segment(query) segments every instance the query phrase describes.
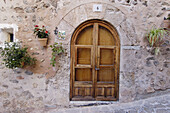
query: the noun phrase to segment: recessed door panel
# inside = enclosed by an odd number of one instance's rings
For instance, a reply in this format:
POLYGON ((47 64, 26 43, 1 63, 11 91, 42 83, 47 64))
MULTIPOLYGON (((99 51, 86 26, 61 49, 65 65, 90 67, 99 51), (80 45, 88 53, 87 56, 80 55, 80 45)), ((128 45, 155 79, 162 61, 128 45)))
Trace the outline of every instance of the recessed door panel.
POLYGON ((91 49, 89 48, 77 48, 77 64, 83 64, 90 65, 91 63, 91 49))
POLYGON ((81 31, 78 35, 76 42, 77 45, 93 45, 93 26, 89 26, 87 27, 81 31))
POLYGON ((105 48, 101 48, 100 51, 100 65, 113 65, 114 63, 114 50, 112 49, 105 48))
POLYGON ((75 74, 75 81, 92 81, 92 69, 88 68, 76 68, 75 71, 76 71, 75 74))
POLYGON ((98 44, 98 45, 102 46, 101 45, 105 46, 108 45, 115 45, 115 41, 111 32, 106 28, 102 26, 99 26, 99 31, 98 44))
POLYGON ((100 68, 100 70, 98 72, 97 78, 97 82, 114 82, 114 75, 113 77, 114 73, 114 69, 112 68, 100 68))

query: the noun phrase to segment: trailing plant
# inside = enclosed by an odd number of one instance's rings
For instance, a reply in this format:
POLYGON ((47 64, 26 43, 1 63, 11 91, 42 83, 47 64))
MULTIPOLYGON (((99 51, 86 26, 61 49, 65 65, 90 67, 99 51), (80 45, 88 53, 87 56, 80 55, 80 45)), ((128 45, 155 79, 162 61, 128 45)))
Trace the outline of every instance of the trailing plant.
POLYGON ((52 50, 52 51, 51 63, 50 63, 54 68, 56 64, 56 56, 61 54, 64 53, 64 49, 62 45, 62 43, 53 43, 55 44, 51 45, 50 46, 52 50))
POLYGON ((150 47, 154 47, 156 56, 159 52, 160 50, 159 46, 160 47, 164 42, 163 39, 164 35, 168 32, 166 30, 159 28, 157 29, 153 27, 149 32, 147 35, 147 39, 149 43, 150 47))
POLYGON ((27 51, 28 48, 26 47, 22 48, 20 44, 21 43, 15 43, 17 42, 11 43, 5 42, 5 46, 4 48, 0 48, 2 60, 3 60, 3 65, 4 63, 6 67, 9 68, 13 69, 17 67, 21 67, 21 68, 25 65, 34 65, 36 61, 36 59, 35 58, 31 58, 27 51))
POLYGON ((43 24, 42 28, 38 28, 40 27, 37 25, 35 25, 34 31, 34 35, 35 33, 37 37, 40 38, 48 38, 49 34, 49 33, 46 29, 44 25, 43 24))

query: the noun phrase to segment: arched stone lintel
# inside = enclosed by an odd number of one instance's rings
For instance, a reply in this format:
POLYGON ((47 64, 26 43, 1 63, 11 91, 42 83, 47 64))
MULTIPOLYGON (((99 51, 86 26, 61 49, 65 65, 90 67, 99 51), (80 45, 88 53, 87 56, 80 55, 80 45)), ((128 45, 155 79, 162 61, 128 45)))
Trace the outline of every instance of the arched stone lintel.
MULTIPOLYGON (((113 5, 112 5, 107 2, 88 2, 86 3, 82 3, 76 4, 74 8, 72 8, 69 10, 68 10, 64 12, 68 12, 64 14, 60 21, 58 21, 59 19, 56 20, 59 22, 59 26, 61 26, 62 21, 64 21, 72 28, 70 29, 74 29, 82 23, 88 20, 95 19, 100 19, 108 22, 115 27, 120 38, 121 47, 123 45, 127 46, 134 45, 136 42, 137 38, 134 33, 135 33, 135 30, 133 24, 127 16, 126 14, 126 10, 118 5, 113 3, 113 5), (92 7, 94 3, 103 4, 103 12, 99 13, 93 13, 92 11, 92 7), (91 12, 89 11, 90 9, 91 11, 91 12), (126 31, 123 30, 127 29, 126 30, 126 31), (135 37, 132 37, 133 36, 135 37)), ((71 39, 71 37, 70 37, 73 33, 74 30, 70 30, 73 32, 68 32, 66 33, 70 36, 69 37, 67 37, 71 39)), ((68 28, 62 28, 62 30, 66 29, 68 28)))
MULTIPOLYGON (((62 19, 66 17, 70 12, 81 6, 93 3, 93 4, 97 3, 95 4, 104 4, 109 5, 118 9, 124 14, 128 14, 127 13, 127 11, 125 7, 122 7, 122 5, 109 2, 101 0, 98 0, 98 2, 93 1, 89 0, 91 1, 86 0, 88 1, 78 2, 80 1, 76 2, 76 1, 71 3, 68 7, 65 7, 59 10, 57 15, 59 15, 57 18, 56 22, 57 24, 58 25, 62 19)), ((125 16, 127 17, 128 15, 125 16)))

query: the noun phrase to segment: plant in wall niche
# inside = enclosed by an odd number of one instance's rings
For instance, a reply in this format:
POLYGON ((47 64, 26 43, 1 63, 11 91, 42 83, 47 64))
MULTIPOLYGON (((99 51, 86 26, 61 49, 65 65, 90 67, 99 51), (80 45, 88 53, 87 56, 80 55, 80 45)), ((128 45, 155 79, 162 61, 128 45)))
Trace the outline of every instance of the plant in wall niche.
POLYGON ((56 56, 61 54, 64 53, 64 49, 62 45, 62 43, 53 43, 55 44, 51 45, 50 46, 52 50, 52 51, 51 63, 50 63, 54 68, 56 64, 56 56))
POLYGON ((22 67, 21 68, 25 65, 34 65, 36 61, 36 59, 35 58, 31 58, 27 51, 28 48, 26 47, 22 48, 20 44, 21 43, 15 43, 17 42, 11 43, 5 42, 5 46, 4 48, 0 48, 1 56, 3 60, 3 65, 4 63, 6 67, 9 68, 13 69, 18 67, 22 67))
POLYGON ((41 46, 46 46, 47 45, 47 41, 49 36, 49 33, 46 29, 44 25, 43 24, 42 28, 38 28, 40 27, 37 25, 35 25, 34 32, 35 35, 36 33, 36 38, 37 36, 41 46))
POLYGON ((147 35, 147 39, 149 43, 150 47, 154 48, 154 51, 155 55, 158 55, 159 51, 160 53, 160 48, 159 47, 164 43, 163 39, 164 35, 168 32, 165 30, 160 28, 156 29, 157 28, 152 28, 147 35))

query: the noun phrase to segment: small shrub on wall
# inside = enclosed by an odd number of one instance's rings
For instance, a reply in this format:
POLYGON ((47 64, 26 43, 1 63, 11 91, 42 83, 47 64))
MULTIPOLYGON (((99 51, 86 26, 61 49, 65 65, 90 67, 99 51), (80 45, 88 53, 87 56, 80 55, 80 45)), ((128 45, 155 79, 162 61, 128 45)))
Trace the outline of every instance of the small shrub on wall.
POLYGON ((153 48, 154 50, 155 55, 159 55, 158 54, 160 51, 160 47, 164 42, 163 38, 167 32, 167 31, 161 28, 155 29, 157 28, 152 28, 147 35, 147 39, 149 43, 149 46, 153 48))
POLYGON ((2 60, 3 60, 3 65, 4 63, 6 67, 12 69, 19 67, 21 68, 25 65, 34 65, 36 61, 36 59, 34 58, 30 58, 32 57, 28 54, 27 49, 28 49, 27 47, 23 47, 23 49, 20 44, 21 43, 15 43, 17 42, 11 43, 5 42, 5 46, 4 48, 0 48, 2 60))

